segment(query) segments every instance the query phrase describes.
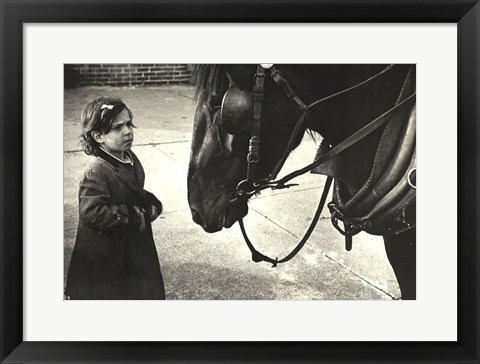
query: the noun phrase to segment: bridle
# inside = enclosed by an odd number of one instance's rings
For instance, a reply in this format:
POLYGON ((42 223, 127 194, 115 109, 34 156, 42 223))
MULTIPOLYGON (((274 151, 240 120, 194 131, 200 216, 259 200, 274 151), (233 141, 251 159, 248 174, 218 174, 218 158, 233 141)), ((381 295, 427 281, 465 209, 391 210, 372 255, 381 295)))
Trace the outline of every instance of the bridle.
MULTIPOLYGON (((312 163, 285 176, 279 180, 275 180, 290 153, 296 146, 295 142, 304 132, 309 113, 317 105, 325 101, 353 90, 379 77, 392 69, 395 65, 389 65, 380 72, 357 84, 341 91, 306 104, 302 101, 276 67, 271 64, 259 64, 254 77, 254 84, 251 96, 251 117, 250 136, 247 157, 247 165, 246 178, 237 185, 235 195, 231 203, 248 198, 259 191, 270 188, 274 190, 288 188, 296 184, 287 183, 296 177, 311 171, 369 135, 387 122, 397 110, 414 99, 416 92, 413 93, 348 137, 321 155, 312 163), (265 96, 264 85, 267 72, 278 87, 286 96, 290 102, 295 103, 300 111, 300 115, 294 128, 289 141, 281 158, 267 178, 256 180, 255 175, 256 166, 260 160, 260 147, 261 143, 260 134, 263 102, 265 96)), ((239 219, 239 224, 246 243, 252 253, 252 261, 257 262, 264 261, 272 263, 274 267, 279 263, 283 263, 293 258, 301 249, 308 239, 316 225, 323 209, 334 177, 328 176, 316 212, 308 229, 303 237, 291 253, 279 260, 278 258, 273 259, 257 251, 247 236, 243 222, 243 219, 239 219)), ((359 232, 361 228, 344 222, 344 230, 337 228, 346 238, 347 250, 351 250, 351 237, 359 232)), ((221 112, 222 124, 226 124, 227 106, 230 96, 228 89, 223 98, 221 112)), ((408 175, 408 182, 412 188, 416 188, 411 181, 412 169, 408 175)), ((337 221, 342 214, 335 213, 335 220, 332 215, 332 222, 337 221)), ((225 127, 225 129, 232 131, 233 127, 225 127)), ((231 94, 239 93, 235 89, 231 94)))

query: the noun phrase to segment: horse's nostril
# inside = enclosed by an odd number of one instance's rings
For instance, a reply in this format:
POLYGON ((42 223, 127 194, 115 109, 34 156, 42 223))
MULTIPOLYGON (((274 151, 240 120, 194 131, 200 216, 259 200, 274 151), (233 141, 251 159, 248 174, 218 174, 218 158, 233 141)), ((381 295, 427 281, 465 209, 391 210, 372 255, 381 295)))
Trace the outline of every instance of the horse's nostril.
POLYGON ((219 231, 222 229, 222 225, 220 225, 216 223, 209 224, 202 216, 198 211, 191 207, 192 218, 194 222, 202 227, 205 232, 211 233, 219 231))

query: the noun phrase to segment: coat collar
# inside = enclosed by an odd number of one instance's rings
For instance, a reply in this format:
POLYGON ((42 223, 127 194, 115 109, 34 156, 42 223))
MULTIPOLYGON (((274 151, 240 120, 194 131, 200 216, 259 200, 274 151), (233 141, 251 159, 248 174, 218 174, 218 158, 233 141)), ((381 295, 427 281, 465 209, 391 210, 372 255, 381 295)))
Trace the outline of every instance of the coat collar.
POLYGON ((122 161, 106 151, 100 147, 98 150, 98 156, 100 157, 115 167, 118 168, 119 165, 124 164, 129 164, 133 166, 134 162, 134 161, 131 150, 126 152, 130 158, 130 162, 122 162, 122 161))
POLYGON ((119 162, 116 158, 113 158, 110 154, 106 153, 103 149, 99 148, 98 149, 98 155, 96 155, 108 163, 113 167, 116 169, 118 169, 120 163, 119 162))
POLYGON ((133 162, 133 166, 129 163, 125 163, 124 167, 121 162, 101 149, 98 149, 98 157, 100 158, 113 168, 112 169, 117 173, 119 178, 129 186, 135 190, 143 190, 144 174, 141 165, 133 152, 129 151, 130 156, 133 162), (134 169, 134 173, 138 176, 138 180, 133 177, 131 173, 125 173, 126 169, 130 167, 134 169))

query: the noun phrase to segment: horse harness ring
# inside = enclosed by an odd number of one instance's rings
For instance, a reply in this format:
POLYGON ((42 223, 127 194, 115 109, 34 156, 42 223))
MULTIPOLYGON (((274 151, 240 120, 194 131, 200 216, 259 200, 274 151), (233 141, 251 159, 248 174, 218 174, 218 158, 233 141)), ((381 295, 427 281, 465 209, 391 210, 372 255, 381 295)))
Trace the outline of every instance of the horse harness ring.
MULTIPOLYGON (((322 102, 348 92, 368 83, 384 74, 392 69, 395 65, 389 65, 377 74, 355 85, 306 105, 290 86, 276 67, 271 64, 259 64, 254 77, 253 92, 248 92, 232 85, 226 92, 223 98, 220 113, 222 127, 230 134, 234 134, 247 130, 251 131, 247 156, 247 165, 246 178, 237 185, 235 196, 231 202, 241 199, 247 199, 252 195, 267 188, 276 189, 282 189, 297 185, 286 183, 294 178, 311 171, 334 157, 370 134, 391 119, 395 112, 402 108, 409 107, 414 102, 416 93, 414 92, 400 100, 391 108, 339 143, 318 156, 314 162, 275 181, 288 156, 295 146, 295 142, 304 131, 308 114, 311 109, 322 102), (300 111, 300 115, 282 157, 267 178, 255 180, 255 168, 260 160, 260 133, 263 101, 265 96, 264 87, 267 71, 276 85, 281 89, 290 102, 295 103, 300 111)), ((410 201, 415 195, 416 184, 415 179, 416 170, 415 163, 414 139, 415 131, 413 126, 413 132, 409 132, 409 145, 413 144, 413 158, 405 178, 393 188, 382 195, 382 199, 376 202, 375 208, 362 218, 348 218, 334 202, 327 204, 332 216, 331 220, 336 229, 345 236, 346 249, 350 250, 352 246, 352 236, 371 226, 372 219, 394 206, 398 209, 399 199, 404 203, 410 201), (344 223, 343 230, 338 224, 339 220, 344 223), (399 198, 400 194, 407 197, 399 198)), ((239 223, 244 239, 252 254, 252 261, 257 262, 265 261, 272 263, 274 267, 291 259, 302 249, 315 227, 326 202, 333 179, 328 175, 317 209, 310 225, 305 234, 294 249, 288 255, 281 259, 269 257, 257 251, 246 234, 243 219, 239 219, 239 223)), ((412 160, 412 151, 401 160, 412 160)))

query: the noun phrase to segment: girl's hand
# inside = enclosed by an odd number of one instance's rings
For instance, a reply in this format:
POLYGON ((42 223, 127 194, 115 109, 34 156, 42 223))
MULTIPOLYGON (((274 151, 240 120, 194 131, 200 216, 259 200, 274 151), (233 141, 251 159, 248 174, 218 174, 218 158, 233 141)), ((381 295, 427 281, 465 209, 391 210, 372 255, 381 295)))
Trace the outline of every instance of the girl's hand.
POLYGON ((152 193, 145 190, 144 192, 147 206, 149 206, 148 209, 150 222, 152 222, 161 214, 163 207, 161 202, 152 193))
POLYGON ((160 204, 160 206, 153 204, 152 203, 150 210, 151 211, 150 216, 150 221, 153 222, 160 214, 162 210, 162 206, 160 204))
POLYGON ((139 219, 139 229, 141 232, 145 232, 146 228, 145 217, 143 210, 136 206, 133 206, 134 209, 139 219))

